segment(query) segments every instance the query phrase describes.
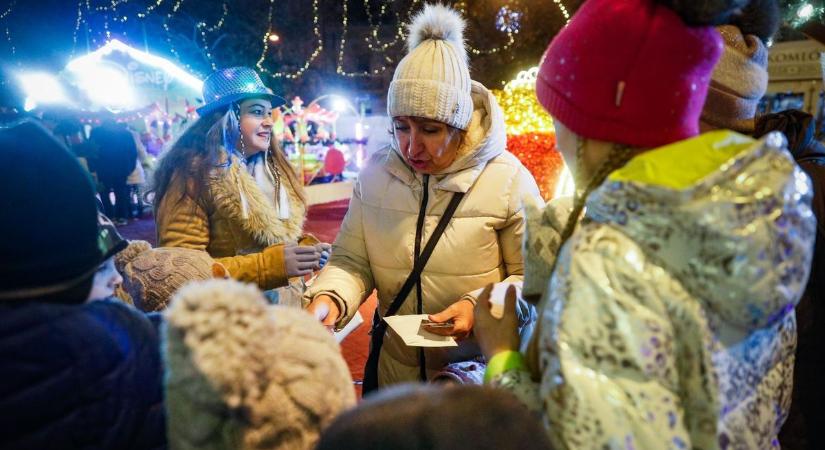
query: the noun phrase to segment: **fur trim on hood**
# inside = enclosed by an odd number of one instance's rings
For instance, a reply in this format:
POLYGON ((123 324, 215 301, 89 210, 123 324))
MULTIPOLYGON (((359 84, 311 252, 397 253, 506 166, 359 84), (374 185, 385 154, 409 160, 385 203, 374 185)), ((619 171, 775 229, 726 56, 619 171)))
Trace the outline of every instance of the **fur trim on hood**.
MULTIPOLYGON (((242 162, 236 157, 232 155, 232 163, 228 168, 215 171, 209 181, 209 186, 214 198, 215 207, 222 211, 228 217, 241 224, 242 228, 252 236, 263 247, 290 241, 296 241, 301 237, 305 217, 306 207, 300 200, 292 189, 287 189, 290 205, 290 218, 285 220, 279 218, 277 213, 271 202, 267 200, 252 176, 247 173, 242 162), (246 207, 246 217, 244 217, 244 203, 246 207)), ((293 170, 290 168, 281 168, 281 170, 293 170)))

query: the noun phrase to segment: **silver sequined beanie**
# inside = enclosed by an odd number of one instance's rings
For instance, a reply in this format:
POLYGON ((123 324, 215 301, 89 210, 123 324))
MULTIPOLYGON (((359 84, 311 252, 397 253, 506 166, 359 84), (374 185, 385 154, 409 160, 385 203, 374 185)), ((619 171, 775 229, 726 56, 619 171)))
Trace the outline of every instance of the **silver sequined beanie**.
POLYGON ((166 369, 165 385, 168 441, 170 450, 230 450, 305 450, 313 448, 323 429, 342 411, 355 405, 355 395, 348 368, 333 337, 311 315, 300 309, 268 305, 257 287, 232 280, 211 280, 189 284, 178 291, 165 313, 164 354, 166 369))
POLYGON ((473 110, 473 102, 471 96, 471 81, 463 36, 465 22, 457 11, 439 4, 428 4, 414 18, 409 28, 408 53, 399 63, 395 71, 388 93, 388 112, 390 117, 409 116, 432 119, 465 131, 470 123, 473 110))

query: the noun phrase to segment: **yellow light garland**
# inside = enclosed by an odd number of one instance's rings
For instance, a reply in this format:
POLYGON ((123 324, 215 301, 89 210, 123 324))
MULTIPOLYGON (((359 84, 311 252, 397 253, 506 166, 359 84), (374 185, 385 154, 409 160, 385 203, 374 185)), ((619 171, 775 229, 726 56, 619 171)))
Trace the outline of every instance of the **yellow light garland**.
POLYGON ((528 70, 520 72, 515 79, 506 84, 503 90, 493 90, 494 95, 504 112, 507 131, 508 134, 518 135, 528 132, 554 132, 553 120, 539 104, 535 94, 535 86, 538 67, 534 67, 528 70))
POLYGON ((570 13, 562 2, 562 0, 553 0, 553 2, 557 5, 565 19, 566 23, 569 23, 571 19, 570 13))
POLYGON ((271 72, 262 65, 269 47, 269 37, 271 33, 271 28, 272 12, 274 0, 270 0, 270 4, 267 23, 271 25, 263 37, 264 47, 261 56, 256 65, 260 71, 268 74, 273 77, 279 78, 296 79, 300 77, 311 65, 323 50, 323 40, 320 32, 319 23, 319 0, 313 0, 313 31, 317 41, 315 49, 302 67, 296 71, 291 73, 283 72, 271 72))
POLYGON ((169 45, 171 53, 174 55, 177 61, 184 64, 186 68, 191 69, 191 67, 187 64, 182 61, 179 54, 173 46, 169 37, 170 33, 168 22, 176 12, 177 12, 184 0, 177 0, 172 9, 166 16, 165 20, 163 22, 163 27, 166 32, 166 36, 165 37, 168 45, 169 45))
MULTIPOLYGON (((515 43, 514 33, 511 31, 506 32, 508 39, 504 45, 485 50, 481 50, 473 46, 467 41, 466 46, 470 53, 478 56, 494 54, 507 50, 515 43)), ((465 16, 467 15, 466 7, 466 3, 462 1, 457 3, 454 7, 465 16)))
POLYGON ((506 84, 503 90, 494 90, 493 93, 504 112, 507 135, 507 146, 509 151, 517 157, 534 177, 545 200, 561 195, 571 195, 572 179, 556 146, 555 131, 552 119, 539 103, 535 93, 535 86, 538 70, 537 66, 528 70, 520 72, 515 79, 506 84))
MULTIPOLYGON (((397 27, 395 35, 392 41, 385 43, 381 43, 377 39, 379 25, 372 24, 372 16, 369 10, 369 0, 364 0, 364 5, 368 12, 368 20, 372 29, 368 36, 364 38, 367 43, 369 49, 374 52, 380 52, 384 53, 384 63, 380 68, 376 69, 359 72, 348 72, 344 69, 343 65, 347 32, 348 28, 348 0, 343 0, 342 35, 337 57, 336 72, 340 75, 352 78, 357 77, 362 77, 375 76, 380 74, 391 68, 395 61, 384 52, 386 49, 404 41, 404 30, 406 27, 406 22, 400 20, 399 14, 396 12, 397 27), (369 40, 369 35, 372 35, 376 41, 374 46, 369 40)), ((412 0, 409 8, 407 12, 407 22, 409 21, 416 6, 422 0, 412 0)), ((383 3, 381 13, 383 15, 386 9, 386 4, 383 3)))

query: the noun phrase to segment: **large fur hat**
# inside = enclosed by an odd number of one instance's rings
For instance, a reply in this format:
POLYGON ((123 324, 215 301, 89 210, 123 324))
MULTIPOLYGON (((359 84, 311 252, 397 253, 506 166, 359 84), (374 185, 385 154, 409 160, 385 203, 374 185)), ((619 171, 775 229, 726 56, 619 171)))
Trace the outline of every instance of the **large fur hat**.
POLYGON ((308 449, 313 447, 321 431, 343 410, 355 404, 355 395, 349 371, 331 334, 304 310, 269 305, 256 287, 231 280, 210 280, 187 285, 177 293, 165 315, 166 402, 168 413, 168 438, 170 449, 308 449))

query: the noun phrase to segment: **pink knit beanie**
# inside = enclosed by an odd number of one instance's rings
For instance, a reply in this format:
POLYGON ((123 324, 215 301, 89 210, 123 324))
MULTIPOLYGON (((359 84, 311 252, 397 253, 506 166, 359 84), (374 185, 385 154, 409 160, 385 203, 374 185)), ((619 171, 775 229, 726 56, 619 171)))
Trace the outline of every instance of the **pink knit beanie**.
POLYGON ((652 0, 590 0, 585 2, 569 24, 557 35, 548 48, 541 63, 536 87, 538 99, 554 118, 580 136, 642 148, 653 148, 698 135, 698 124, 713 69, 723 50, 723 43, 717 31, 709 26, 690 27, 673 10, 652 0))

